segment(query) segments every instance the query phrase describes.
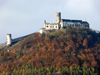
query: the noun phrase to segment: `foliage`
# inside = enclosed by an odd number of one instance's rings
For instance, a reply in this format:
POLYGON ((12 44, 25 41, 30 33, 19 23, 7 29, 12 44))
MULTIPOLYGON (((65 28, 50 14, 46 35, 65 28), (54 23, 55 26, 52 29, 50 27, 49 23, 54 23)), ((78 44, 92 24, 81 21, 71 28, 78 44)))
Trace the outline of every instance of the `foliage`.
POLYGON ((55 69, 57 68, 54 66, 47 68, 49 67, 45 68, 41 67, 42 68, 38 68, 31 65, 26 64, 22 69, 18 70, 14 69, 13 72, 9 73, 11 72, 4 72, 0 74, 5 75, 54 75, 58 74, 62 75, 60 74, 65 75, 83 75, 81 74, 86 75, 98 75, 98 72, 97 74, 94 68, 88 68, 85 66, 81 67, 79 66, 75 66, 73 69, 73 66, 70 66, 69 68, 66 66, 59 69, 55 69))
POLYGON ((90 29, 72 28, 68 28, 64 29, 49 33, 45 35, 41 35, 40 33, 35 33, 27 38, 15 44, 8 48, 2 49, 0 52, 0 73, 3 75, 31 75, 35 74, 40 75, 50 75, 54 74, 56 75, 58 73, 70 75, 82 75, 80 74, 87 75, 99 75, 100 67, 100 33, 96 33, 96 32, 90 29), (9 51, 9 52, 7 51, 8 49, 9 51))

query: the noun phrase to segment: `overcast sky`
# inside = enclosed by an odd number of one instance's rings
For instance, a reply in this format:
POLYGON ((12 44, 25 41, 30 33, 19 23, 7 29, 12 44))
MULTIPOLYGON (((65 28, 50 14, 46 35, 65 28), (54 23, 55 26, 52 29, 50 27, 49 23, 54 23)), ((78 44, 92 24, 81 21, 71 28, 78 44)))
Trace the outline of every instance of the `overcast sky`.
POLYGON ((15 38, 26 35, 31 33, 38 32, 40 28, 43 28, 44 24, 44 20, 45 20, 49 23, 54 23, 56 22, 55 17, 56 12, 61 12, 61 17, 64 19, 74 19, 86 21, 90 24, 90 28, 92 28, 94 30, 99 30, 100 32, 100 4, 100 0, 0 0, 0 43, 2 43, 6 42, 6 34, 12 34, 12 38, 15 38))

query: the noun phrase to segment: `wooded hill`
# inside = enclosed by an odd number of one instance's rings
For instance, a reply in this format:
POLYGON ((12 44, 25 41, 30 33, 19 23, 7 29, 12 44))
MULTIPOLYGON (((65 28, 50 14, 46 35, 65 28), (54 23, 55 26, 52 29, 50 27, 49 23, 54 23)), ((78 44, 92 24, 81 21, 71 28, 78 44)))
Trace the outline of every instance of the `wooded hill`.
POLYGON ((41 35, 40 33, 35 33, 27 38, 15 44, 10 47, 7 47, 1 50, 0 53, 0 73, 3 75, 7 74, 10 75, 31 75, 35 74, 40 75, 56 75, 59 73, 67 75, 82 75, 80 74, 87 75, 98 75, 100 74, 99 70, 100 72, 100 33, 95 33, 97 32, 91 29, 72 28, 68 27, 68 28, 60 30, 46 34, 41 35))

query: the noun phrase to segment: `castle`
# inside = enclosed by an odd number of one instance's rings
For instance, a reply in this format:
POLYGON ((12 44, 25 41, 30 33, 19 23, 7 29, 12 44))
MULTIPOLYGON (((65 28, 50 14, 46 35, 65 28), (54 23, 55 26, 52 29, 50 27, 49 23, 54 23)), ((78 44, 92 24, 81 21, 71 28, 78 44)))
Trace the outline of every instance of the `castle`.
POLYGON ((85 28, 89 28, 89 23, 87 21, 77 20, 63 19, 61 19, 61 14, 62 13, 58 12, 56 14, 56 23, 46 23, 46 21, 44 21, 44 28, 41 28, 40 31, 41 35, 43 33, 45 33, 49 31, 54 29, 55 30, 56 30, 68 27, 70 26, 71 27, 76 27, 85 28))
MULTIPOLYGON (((65 19, 61 19, 61 14, 62 13, 58 12, 56 14, 56 23, 46 23, 46 21, 44 21, 44 28, 41 28, 40 31, 41 34, 46 33, 53 30, 56 30, 68 27, 68 26, 73 27, 87 28, 89 28, 89 23, 85 21, 79 20, 75 20, 65 19)), ((14 39, 12 39, 11 34, 7 34, 7 46, 11 45, 26 38, 31 35, 31 34, 21 37, 14 39)), ((33 34, 33 33, 32 32, 32 34, 33 34)))

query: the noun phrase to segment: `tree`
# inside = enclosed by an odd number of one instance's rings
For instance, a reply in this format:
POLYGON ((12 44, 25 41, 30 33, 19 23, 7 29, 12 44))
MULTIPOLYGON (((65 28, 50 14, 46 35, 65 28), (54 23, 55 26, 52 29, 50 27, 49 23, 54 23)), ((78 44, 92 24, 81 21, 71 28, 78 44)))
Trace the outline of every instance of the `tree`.
POLYGON ((83 42, 83 46, 87 48, 88 47, 88 43, 87 39, 84 39, 83 42))

